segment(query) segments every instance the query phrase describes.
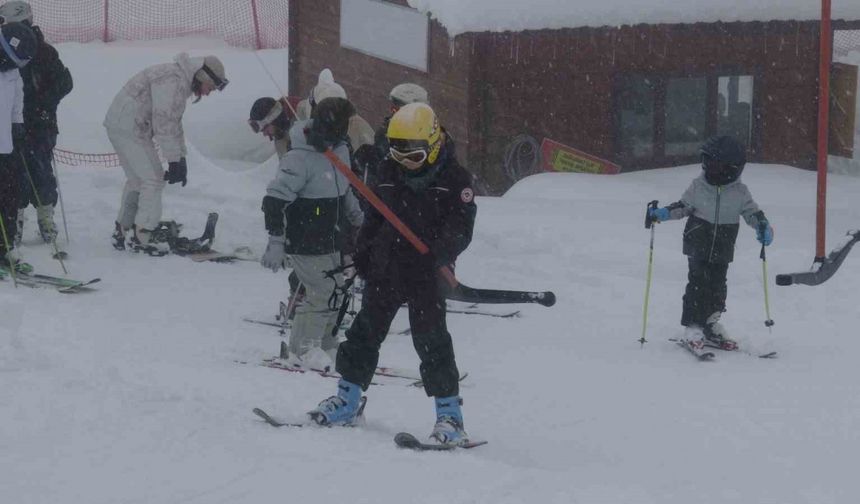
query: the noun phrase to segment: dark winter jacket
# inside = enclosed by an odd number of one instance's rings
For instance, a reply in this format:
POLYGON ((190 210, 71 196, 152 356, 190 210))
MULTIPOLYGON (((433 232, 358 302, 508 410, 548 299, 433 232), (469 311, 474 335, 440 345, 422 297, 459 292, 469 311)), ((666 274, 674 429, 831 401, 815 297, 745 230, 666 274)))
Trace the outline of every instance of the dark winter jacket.
POLYGON ((432 273, 440 266, 453 264, 457 256, 465 250, 471 241, 477 208, 473 200, 472 177, 457 161, 452 154, 453 144, 446 142, 435 164, 427 168, 426 180, 421 181, 419 188, 413 189, 408 182, 404 168, 388 157, 379 164, 377 184, 372 188, 379 197, 430 249, 430 254, 423 256, 374 208, 369 209, 359 234, 355 261, 358 270, 363 276, 388 275, 392 273, 392 267, 399 271, 432 273))
MULTIPOLYGON (((267 188, 267 194, 263 201, 263 208, 267 229, 271 235, 285 235, 287 239, 286 253, 297 255, 319 255, 342 251, 346 247, 351 228, 357 228, 362 224, 363 216, 347 178, 336 169, 323 154, 308 145, 304 131, 307 121, 298 121, 290 130, 291 149, 281 158, 278 173, 267 188)), ((349 163, 348 151, 345 142, 334 146, 333 153, 345 163, 349 163)))
POLYGON ((24 120, 29 140, 38 142, 48 136, 57 136, 58 128, 56 112, 60 101, 71 92, 73 85, 72 77, 69 71, 63 64, 56 49, 46 42, 41 31, 37 26, 31 27, 39 42, 38 50, 32 61, 20 70, 24 85, 24 120))
POLYGON ((732 263, 739 227, 739 220, 742 216, 746 223, 755 229, 762 222, 766 222, 765 214, 759 208, 746 185, 738 180, 722 186, 715 186, 708 183, 702 173, 692 182, 679 201, 668 206, 671 220, 689 217, 684 230, 683 253, 688 256, 714 263, 732 263))

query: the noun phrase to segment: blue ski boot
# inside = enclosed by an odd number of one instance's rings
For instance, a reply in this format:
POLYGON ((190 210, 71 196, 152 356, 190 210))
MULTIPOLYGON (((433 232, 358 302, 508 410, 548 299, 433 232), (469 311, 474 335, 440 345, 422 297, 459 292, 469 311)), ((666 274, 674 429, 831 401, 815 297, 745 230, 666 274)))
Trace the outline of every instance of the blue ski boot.
POLYGON ((359 385, 340 379, 338 383, 338 395, 329 397, 318 404, 317 408, 307 413, 316 424, 326 426, 336 425, 343 426, 355 425, 362 417, 365 400, 361 395, 362 391, 359 385))
POLYGON ((429 443, 445 445, 460 445, 468 442, 468 436, 463 427, 463 419, 461 409, 462 399, 458 396, 452 396, 443 398, 435 397, 437 419, 432 432, 429 438, 429 443))

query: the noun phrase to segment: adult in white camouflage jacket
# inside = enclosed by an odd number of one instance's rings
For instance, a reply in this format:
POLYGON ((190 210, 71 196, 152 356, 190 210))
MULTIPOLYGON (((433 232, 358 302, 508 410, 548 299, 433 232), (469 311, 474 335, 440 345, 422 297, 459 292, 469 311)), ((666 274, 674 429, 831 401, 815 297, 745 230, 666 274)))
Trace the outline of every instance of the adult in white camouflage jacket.
POLYGON ((135 229, 131 239, 133 249, 156 255, 166 254, 166 244, 151 243, 151 232, 158 226, 162 212, 162 192, 166 181, 171 184, 181 182, 184 187, 187 182, 186 148, 182 120, 188 98, 196 96, 195 103, 214 90, 223 90, 228 83, 222 62, 216 56, 192 57, 185 53, 179 53, 173 62, 151 66, 134 75, 122 88, 111 103, 103 124, 127 177, 113 236, 114 248, 125 249, 125 236, 129 229, 135 229), (168 163, 168 172, 164 172, 155 144, 168 163))
POLYGON ((727 291, 726 281, 728 266, 733 259, 740 217, 756 231, 756 239, 766 247, 773 241, 773 230, 763 212, 758 206, 746 185, 739 180, 746 162, 745 148, 733 137, 719 136, 707 140, 701 149, 703 171, 690 185, 679 201, 665 207, 649 210, 651 218, 658 222, 688 217, 683 236, 683 252, 688 258, 688 282, 683 299, 682 325, 687 328, 689 339, 699 339, 703 337, 721 348, 733 349, 738 346, 727 334, 718 319, 725 310, 727 291))

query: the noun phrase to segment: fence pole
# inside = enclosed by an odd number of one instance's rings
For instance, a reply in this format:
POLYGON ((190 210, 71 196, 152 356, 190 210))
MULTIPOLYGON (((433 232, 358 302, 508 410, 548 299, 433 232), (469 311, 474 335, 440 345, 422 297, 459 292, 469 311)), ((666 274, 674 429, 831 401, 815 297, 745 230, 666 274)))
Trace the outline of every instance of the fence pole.
POLYGON ((259 20, 257 5, 256 0, 250 0, 252 11, 253 21, 255 34, 256 48, 258 50, 262 49, 261 37, 260 33, 259 20))
POLYGON ((103 23, 104 23, 103 30, 103 42, 109 42, 109 28, 108 24, 109 20, 109 0, 104 0, 104 12, 103 23))

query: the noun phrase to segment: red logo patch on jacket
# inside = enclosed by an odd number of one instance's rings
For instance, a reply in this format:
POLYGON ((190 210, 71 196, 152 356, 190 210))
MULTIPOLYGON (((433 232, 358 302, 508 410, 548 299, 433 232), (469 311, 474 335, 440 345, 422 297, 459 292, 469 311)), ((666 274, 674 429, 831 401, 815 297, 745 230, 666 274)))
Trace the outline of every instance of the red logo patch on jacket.
POLYGON ((472 189, 467 187, 462 190, 460 195, 461 199, 464 203, 471 203, 474 197, 474 194, 472 189))

